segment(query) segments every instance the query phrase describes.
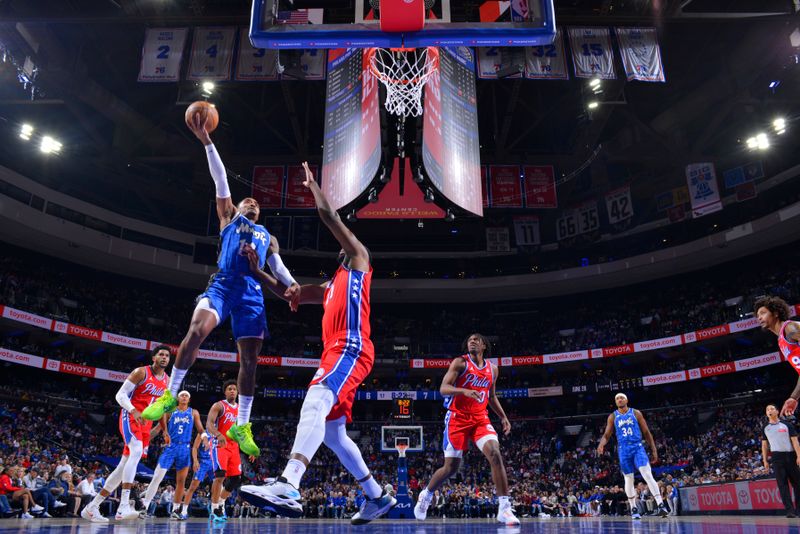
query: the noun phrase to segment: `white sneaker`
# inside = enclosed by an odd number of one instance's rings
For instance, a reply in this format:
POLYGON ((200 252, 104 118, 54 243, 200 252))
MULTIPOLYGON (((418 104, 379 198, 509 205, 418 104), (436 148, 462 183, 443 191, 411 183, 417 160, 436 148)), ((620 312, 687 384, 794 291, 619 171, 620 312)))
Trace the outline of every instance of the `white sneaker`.
POLYGON ((54 505, 53 503, 53 508, 60 508, 66 506, 66 503, 59 501, 55 501, 54 505))
POLYGON ((21 519, 32 519, 35 517, 29 513, 26 512, 21 515, 21 519))
POLYGON ((39 516, 41 517, 39 518, 52 518, 53 516, 47 512, 45 512, 39 516))
POLYGON ((432 500, 432 494, 424 490, 419 496, 416 504, 414 508, 414 514, 416 519, 421 521, 425 520, 427 516, 427 512, 432 500))
POLYGON ((130 504, 126 505, 121 504, 118 508, 114 518, 119 521, 122 520, 130 520, 139 518, 139 512, 130 506, 130 504))
POLYGON ((31 513, 32 512, 36 512, 37 513, 43 511, 44 509, 43 507, 39 505, 36 505, 30 508, 31 513))
POLYGON ((280 477, 273 482, 262 486, 248 485, 240 487, 240 494, 242 499, 263 509, 267 509, 279 515, 294 518, 302 516, 303 509, 300 503, 302 499, 301 495, 297 489, 293 486, 283 477, 280 477))
POLYGON ((92 522, 99 523, 107 523, 109 522, 108 518, 107 518, 100 513, 99 509, 90 506, 86 506, 81 512, 81 517, 92 522))
POLYGON ((507 526, 516 526, 520 525, 519 519, 514 515, 513 510, 511 506, 508 506, 498 511, 497 521, 506 525, 507 526))

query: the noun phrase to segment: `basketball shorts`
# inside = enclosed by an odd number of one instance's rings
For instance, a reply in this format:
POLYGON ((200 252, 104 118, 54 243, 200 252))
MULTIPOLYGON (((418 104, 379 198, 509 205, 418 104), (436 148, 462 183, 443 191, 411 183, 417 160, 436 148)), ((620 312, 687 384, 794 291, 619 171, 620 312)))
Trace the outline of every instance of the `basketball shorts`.
MULTIPOLYGON (((143 448, 145 451, 149 445, 150 437, 150 433, 152 426, 152 421, 143 420, 142 424, 138 422, 125 410, 121 410, 119 421, 119 429, 124 441, 123 456, 128 456, 130 452, 128 445, 133 438, 135 438, 142 442, 143 448)), ((146 457, 146 452, 143 456, 146 457)))
POLYGON ((194 474, 194 480, 197 480, 202 483, 207 479, 213 480, 214 476, 214 471, 211 459, 209 458, 202 460, 198 459, 199 463, 199 469, 194 474))
POLYGON ((168 470, 174 466, 175 470, 178 471, 187 468, 191 465, 191 449, 189 443, 173 443, 163 449, 158 461, 158 466, 168 470))
POLYGON ((462 457, 464 452, 468 450, 470 440, 474 443, 480 451, 488 440, 498 440, 497 434, 486 412, 475 414, 466 414, 454 411, 448 410, 445 420, 445 427, 443 439, 443 448, 445 457, 462 457))
POLYGON ((621 472, 625 475, 634 473, 640 468, 649 465, 649 460, 643 445, 642 447, 641 443, 638 447, 628 448, 619 448, 619 456, 621 472))
POLYGON ((208 309, 217 316, 217 325, 221 324, 230 316, 234 339, 249 338, 263 338, 268 337, 268 333, 265 310, 261 285, 251 276, 234 274, 218 273, 213 275, 206 290, 197 298, 197 308, 208 309))
POLYGON ((358 386, 364 381, 371 372, 374 362, 374 347, 370 339, 354 338, 344 338, 328 343, 323 353, 319 367, 309 385, 325 384, 335 393, 337 400, 328 416, 326 420, 335 420, 345 416, 347 423, 352 422, 352 407, 358 386))
POLYGON ((212 468, 214 472, 221 470, 225 471, 226 477, 238 476, 242 474, 240 452, 238 443, 228 439, 225 447, 215 446, 211 452, 211 460, 212 468))

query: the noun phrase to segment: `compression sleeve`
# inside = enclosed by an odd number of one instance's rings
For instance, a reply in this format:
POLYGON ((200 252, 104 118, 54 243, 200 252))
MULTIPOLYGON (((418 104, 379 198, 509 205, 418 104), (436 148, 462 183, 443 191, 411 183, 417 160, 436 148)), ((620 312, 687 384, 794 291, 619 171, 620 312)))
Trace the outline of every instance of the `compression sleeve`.
POLYGON ((129 412, 135 410, 135 407, 131 404, 130 397, 137 385, 126 379, 116 394, 115 398, 119 405, 124 409, 129 412))
POLYGON ((273 275, 283 284, 288 288, 293 284, 297 283, 282 261, 280 255, 273 253, 267 257, 267 263, 273 275))
POLYGON ((209 145, 206 145, 206 148, 209 170, 216 187, 216 194, 217 198, 229 198, 231 195, 227 179, 227 172, 219 155, 213 143, 209 145))

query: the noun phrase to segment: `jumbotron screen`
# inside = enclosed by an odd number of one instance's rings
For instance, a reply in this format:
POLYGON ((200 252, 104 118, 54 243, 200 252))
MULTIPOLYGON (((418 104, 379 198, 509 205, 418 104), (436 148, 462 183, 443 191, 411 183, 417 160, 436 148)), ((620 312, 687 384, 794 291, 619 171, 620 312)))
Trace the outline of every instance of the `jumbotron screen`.
POLYGON ((474 57, 472 51, 465 47, 451 48, 440 48, 440 65, 437 73, 432 75, 425 88, 423 139, 422 155, 424 167, 435 188, 455 205, 482 217, 482 197, 474 57))
POLYGON ((331 49, 328 56, 328 69, 322 175, 321 186, 334 209, 339 209, 355 200, 369 185, 379 169, 381 158, 379 113, 379 95, 377 81, 365 64, 362 49, 331 49))

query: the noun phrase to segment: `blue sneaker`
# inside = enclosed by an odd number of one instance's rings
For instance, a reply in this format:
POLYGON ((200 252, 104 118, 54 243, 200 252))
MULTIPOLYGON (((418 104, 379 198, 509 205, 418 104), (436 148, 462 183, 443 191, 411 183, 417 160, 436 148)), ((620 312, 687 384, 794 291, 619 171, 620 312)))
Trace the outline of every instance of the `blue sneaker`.
POLYGON ((242 499, 258 507, 275 513, 281 516, 295 518, 303 516, 303 508, 300 502, 302 499, 300 492, 283 477, 279 477, 273 482, 262 486, 250 485, 245 485, 240 488, 240 494, 242 499))
POLYGON ((367 523, 382 516, 397 504, 397 500, 391 495, 385 492, 382 496, 375 499, 367 499, 363 502, 359 511, 354 514, 351 520, 351 525, 362 525, 367 523))
POLYGON ((639 512, 637 510, 633 510, 631 514, 631 518, 635 520, 641 520, 641 516, 639 512))
POLYGON ((224 506, 218 508, 212 508, 209 517, 213 522, 226 522, 227 518, 224 506))

